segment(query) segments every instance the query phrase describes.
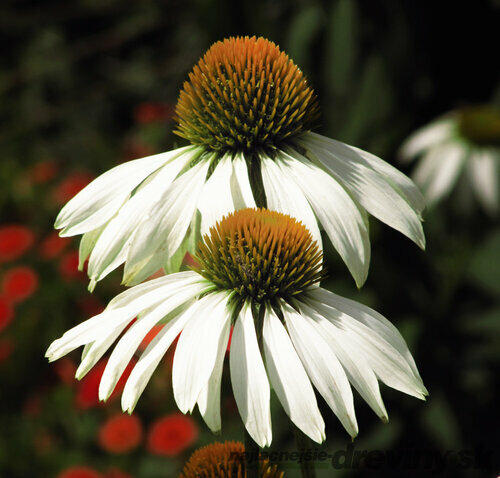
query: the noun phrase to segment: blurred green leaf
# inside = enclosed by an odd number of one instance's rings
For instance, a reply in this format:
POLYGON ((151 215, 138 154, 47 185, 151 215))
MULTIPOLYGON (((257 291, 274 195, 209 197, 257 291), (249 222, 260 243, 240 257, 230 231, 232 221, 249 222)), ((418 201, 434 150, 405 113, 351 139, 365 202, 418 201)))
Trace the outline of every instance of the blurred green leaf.
POLYGON ((358 21, 357 4, 355 0, 339 0, 333 7, 329 17, 326 43, 325 70, 326 84, 335 94, 341 96, 347 93, 352 85, 352 80, 358 52, 358 21))
POLYGON ((489 235, 482 245, 479 246, 471 258, 468 269, 468 277, 474 282, 485 290, 496 295, 500 294, 500 231, 498 229, 489 234, 489 235))
POLYGON ((310 62, 315 59, 311 52, 312 48, 311 45, 323 23, 323 16, 321 7, 315 3, 311 5, 307 5, 297 12, 290 24, 285 42, 284 49, 292 60, 302 69, 306 71, 310 69, 310 62))

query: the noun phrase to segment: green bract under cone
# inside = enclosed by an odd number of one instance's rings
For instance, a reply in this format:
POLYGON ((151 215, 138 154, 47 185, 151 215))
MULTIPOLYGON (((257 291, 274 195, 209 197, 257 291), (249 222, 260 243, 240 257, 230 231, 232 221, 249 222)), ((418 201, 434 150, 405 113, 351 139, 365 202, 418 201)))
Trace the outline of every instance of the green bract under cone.
POLYGON ((318 101, 300 69, 273 43, 263 38, 237 37, 215 43, 193 69, 180 94, 176 109, 177 129, 175 133, 193 143, 221 152, 271 151, 282 146, 293 137, 310 129, 319 116, 318 101))

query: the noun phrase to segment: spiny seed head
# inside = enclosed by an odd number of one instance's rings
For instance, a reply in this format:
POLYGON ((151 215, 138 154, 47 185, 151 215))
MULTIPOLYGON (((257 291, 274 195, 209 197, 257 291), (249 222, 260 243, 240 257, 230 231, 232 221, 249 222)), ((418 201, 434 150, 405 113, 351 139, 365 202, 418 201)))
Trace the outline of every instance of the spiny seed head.
POLYGON ((196 271, 216 285, 219 289, 235 291, 242 300, 247 298, 258 302, 272 302, 279 298, 287 299, 301 293, 322 278, 322 252, 305 226, 291 217, 277 212, 264 209, 244 209, 227 215, 213 227, 200 244, 197 259, 199 266, 196 271))
POLYGON ((500 109, 488 106, 471 106, 461 109, 458 113, 458 125, 460 134, 470 142, 479 146, 487 146, 500 147, 500 109))
POLYGON ((177 103, 175 119, 178 125, 175 133, 191 142, 219 152, 249 152, 262 150, 272 155, 272 150, 288 142, 296 136, 312 128, 319 116, 318 100, 301 71, 277 45, 261 37, 232 37, 213 45, 200 60, 189 75, 189 81, 185 82, 177 103))
MULTIPOLYGON (((195 451, 185 466, 178 478, 244 478, 247 476, 246 469, 245 446, 239 442, 227 441, 223 443, 214 443, 203 447, 195 451)), ((284 474, 278 470, 276 465, 271 465, 268 459, 259 457, 259 478, 283 478, 284 474)))

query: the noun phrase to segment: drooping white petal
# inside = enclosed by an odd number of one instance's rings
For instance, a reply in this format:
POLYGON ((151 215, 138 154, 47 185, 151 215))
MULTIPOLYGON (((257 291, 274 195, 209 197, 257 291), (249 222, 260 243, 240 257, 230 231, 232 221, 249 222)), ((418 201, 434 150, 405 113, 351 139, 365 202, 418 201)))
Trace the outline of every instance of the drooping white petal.
POLYGON ((126 260, 128 250, 137 229, 142 227, 144 221, 148 220, 153 222, 160 199, 180 172, 192 159, 193 155, 189 153, 178 156, 175 160, 170 162, 150 176, 121 208, 116 216, 110 220, 100 235, 93 249, 88 266, 88 274, 95 282, 100 280, 126 260))
MULTIPOLYGON (((208 381, 204 387, 203 385, 197 400, 198 407, 201 415, 208 427, 214 432, 219 432, 221 429, 221 415, 220 410, 221 388, 223 366, 227 348, 227 344, 226 347, 220 346, 218 349, 214 367, 208 381)), ((228 342, 229 332, 228 328, 228 337, 221 340, 221 345, 228 342)))
POLYGON ((204 297, 198 301, 198 314, 188 322, 179 339, 174 357, 172 377, 174 397, 179 408, 184 414, 194 408, 202 389, 207 383, 213 371, 220 347, 227 348, 230 325, 230 314, 227 308, 228 292, 214 292, 204 297))
POLYGON ((355 415, 352 390, 343 368, 333 351, 322 336, 321 329, 315 323, 313 318, 300 314, 289 305, 282 301, 281 306, 289 335, 306 371, 310 379, 351 436, 354 437, 359 433, 355 415))
POLYGON ((135 274, 142 269, 160 247, 167 242, 169 249, 169 255, 174 255, 184 239, 195 212, 199 194, 203 187, 210 162, 208 159, 204 159, 175 180, 167 191, 160 199, 157 207, 154 211, 155 220, 146 217, 134 236, 128 252, 125 274, 132 281, 135 274))
POLYGON ((290 419, 299 429, 317 443, 323 442, 325 438, 325 425, 318 408, 315 395, 309 379, 285 329, 272 309, 268 306, 265 313, 263 329, 263 340, 268 376, 277 396, 290 419))
MULTIPOLYGON (((338 330, 345 344, 350 344, 350 348, 357 348, 366 358, 377 376, 387 385, 398 390, 421 399, 425 398, 427 392, 420 378, 415 376, 411 367, 400 352, 376 332, 347 314, 344 310, 337 309, 323 303, 315 302, 314 308, 322 313, 338 330)), ((309 294, 314 298, 314 290, 309 294)))
POLYGON ((297 303, 300 313, 305 316, 312 318, 321 329, 328 343, 343 366, 349 380, 362 397, 380 418, 386 423, 388 419, 387 413, 382 399, 377 379, 370 364, 362 353, 356 348, 352 348, 344 342, 340 332, 333 324, 324 317, 321 311, 316 310, 315 305, 316 301, 307 301, 307 305, 301 301, 297 303))
POLYGON ((80 381, 96 364, 102 357, 122 332, 124 328, 120 327, 117 327, 106 334, 103 334, 93 342, 86 344, 82 356, 81 362, 77 369, 75 376, 80 381))
POLYGON ((249 179, 248 170, 243 154, 236 154, 232 161, 232 165, 233 169, 230 181, 230 186, 235 210, 246 208, 252 208, 256 206, 249 179))
POLYGON ((487 211, 493 214, 498 210, 499 204, 499 195, 498 186, 499 176, 498 171, 500 160, 500 155, 494 151, 486 150, 478 150, 471 153, 468 162, 468 170, 470 179, 477 197, 487 211))
POLYGON ((169 313, 175 309, 187 303, 203 291, 207 286, 202 283, 195 283, 179 288, 171 288, 158 305, 141 314, 119 341, 111 354, 101 379, 99 390, 99 396, 100 400, 106 400, 112 392, 126 367, 140 344, 148 332, 161 320, 169 313))
MULTIPOLYGON (((359 162, 369 167, 386 179, 391 185, 409 204, 416 212, 420 216, 425 207, 425 200, 421 192, 412 180, 392 165, 373 154, 351 145, 348 145, 327 137, 311 132, 307 132, 303 137, 306 144, 312 140, 317 144, 327 149, 332 148, 334 151, 339 144, 348 148, 353 154, 348 157, 350 161, 359 162)), ((299 144, 304 144, 304 141, 299 141, 299 144)))
POLYGON ((332 174, 338 182, 346 187, 356 200, 360 204, 371 214, 383 222, 404 234, 422 248, 425 248, 425 239, 420 217, 407 201, 383 176, 361 161, 358 153, 343 143, 330 141, 328 149, 322 146, 313 136, 309 141, 304 140, 309 153, 332 174))
POLYGON ((235 324, 231 341, 230 362, 231 381, 234 395, 240 415, 250 436, 261 447, 271 445, 272 436, 270 406, 270 390, 269 383, 259 347, 252 314, 250 303, 246 301, 235 324))
POLYGON ((416 182, 421 185, 425 196, 429 204, 437 202, 442 197, 450 191, 456 180, 462 168, 465 159, 463 147, 457 143, 445 143, 437 147, 432 149, 421 158, 414 172, 413 176, 416 182))
POLYGON ((188 271, 157 279, 125 291, 117 296, 111 301, 103 312, 95 316, 67 331, 63 336, 52 343, 46 353, 50 361, 56 360, 78 347, 122 331, 134 317, 142 311, 159 303, 171 288, 177 288, 200 280, 200 276, 194 272, 188 271))
POLYGON ((233 169, 230 156, 222 156, 209 179, 205 182, 198 201, 198 208, 201 213, 201 234, 204 235, 208 233, 211 226, 215 225, 215 223, 230 212, 234 211, 234 206, 230 186, 233 169))
POLYGON ((133 369, 126 383, 123 391, 121 403, 123 410, 132 413, 136 405, 139 398, 143 392, 154 371, 172 343, 196 310, 193 306, 187 309, 167 322, 146 348, 133 369))
POLYGON ((336 180, 296 152, 293 157, 283 152, 276 160, 285 176, 292 177, 311 205, 318 219, 328 235, 332 243, 344 261, 359 287, 366 281, 370 259, 370 244, 366 221, 358 206, 336 180))
POLYGON ((295 182, 284 175, 274 160, 266 157, 261 157, 261 169, 262 177, 267 203, 267 209, 274 210, 289 215, 299 220, 304 224, 311 234, 313 239, 317 242, 320 248, 322 248, 322 241, 316 217, 313 212, 310 205, 301 190, 295 183, 295 182))
POLYGON ((79 263, 78 268, 81 272, 83 270, 85 261, 87 260, 95 245, 105 225, 103 225, 95 229, 84 234, 81 239, 79 247, 79 263))
POLYGON ((112 217, 122 205, 134 188, 157 169, 180 155, 190 151, 195 152, 197 148, 191 146, 128 162, 115 167, 97 178, 93 181, 66 204, 60 212, 56 220, 55 228, 64 228, 60 235, 70 236, 87 232, 96 229, 112 217))
POLYGON ((450 139, 454 133, 454 121, 452 117, 447 117, 432 123, 416 131, 402 146, 400 150, 400 155, 403 160, 409 160, 413 158, 426 150, 450 139))
POLYGON ((318 301, 331 306, 346 313, 351 317, 367 326, 389 343, 404 357, 411 368, 416 378, 421 380, 419 373, 414 360, 403 337, 393 324, 378 312, 360 303, 340 296, 332 292, 322 288, 317 288, 319 289, 310 295, 318 301))

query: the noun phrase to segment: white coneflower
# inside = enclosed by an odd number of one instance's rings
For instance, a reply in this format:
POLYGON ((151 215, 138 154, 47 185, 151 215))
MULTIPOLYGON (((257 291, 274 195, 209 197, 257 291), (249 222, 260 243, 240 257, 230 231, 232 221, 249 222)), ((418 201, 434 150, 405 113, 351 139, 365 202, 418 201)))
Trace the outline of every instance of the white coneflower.
POLYGON ((434 204, 451 191, 459 176, 463 173, 469 181, 478 200, 488 213, 494 214, 498 211, 499 201, 499 192, 498 188, 500 155, 500 109, 488 106, 473 106, 460 109, 439 118, 414 133, 401 147, 401 158, 408 161, 420 157, 412 177, 421 187, 429 205, 434 204))
POLYGON ((92 368, 119 336, 123 333, 110 356, 99 387, 100 400, 107 399, 146 334, 157 324, 165 325, 138 359, 126 383, 122 397, 122 408, 131 412, 158 364, 176 337, 180 334, 173 361, 173 392, 179 409, 185 413, 193 410, 196 404, 209 427, 216 432, 221 427, 220 408, 221 376, 231 325, 234 326, 230 351, 230 375, 235 399, 241 416, 250 436, 262 447, 271 444, 270 384, 293 423, 316 442, 322 442, 325 436, 323 419, 318 409, 313 384, 352 437, 358 433, 350 382, 378 415, 385 420, 387 415, 380 393, 377 379, 396 389, 422 399, 427 393, 404 340, 392 324, 374 310, 321 288, 317 284, 322 275, 322 251, 304 225, 287 215, 267 210, 243 209, 224 218, 213 227, 200 245, 197 257, 200 267, 193 271, 174 273, 131 288, 111 301, 105 311, 70 330, 50 346, 46 355, 52 362, 80 346, 86 345, 76 377, 81 378, 92 368))
POLYGON ((176 109, 177 134, 188 140, 192 145, 117 166, 99 177, 76 196, 62 209, 55 224, 63 236, 83 234, 80 251, 81 266, 89 256, 88 271, 93 289, 95 283, 124 262, 124 284, 131 285, 139 283, 163 265, 168 272, 177 271, 186 250, 193 250, 200 237, 214 221, 231 211, 246 207, 266 207, 298 217, 308 228, 316 241, 321 244, 319 225, 323 228, 360 287, 366 279, 370 257, 367 212, 406 235, 423 248, 425 240, 421 224, 422 198, 413 183, 395 168, 369 153, 311 132, 319 112, 317 99, 299 68, 273 43, 264 38, 231 38, 215 43, 194 68, 181 92, 176 109))
POLYGON ((311 132, 311 128, 318 116, 318 101, 301 71, 275 44, 263 38, 232 38, 214 44, 194 68, 180 95, 176 110, 177 134, 188 140, 192 145, 117 166, 99 177, 77 195, 61 210, 55 225, 64 237, 83 233, 80 249, 80 267, 88 257, 90 287, 124 262, 124 283, 129 286, 139 283, 163 265, 168 272, 177 271, 186 251, 195 249, 196 243, 214 221, 231 211, 246 207, 266 207, 289 214, 302 220, 320 246, 319 221, 360 287, 367 277, 370 258, 367 212, 406 235, 423 248, 425 240, 421 224, 422 198, 413 183, 396 169, 370 153, 311 132))

